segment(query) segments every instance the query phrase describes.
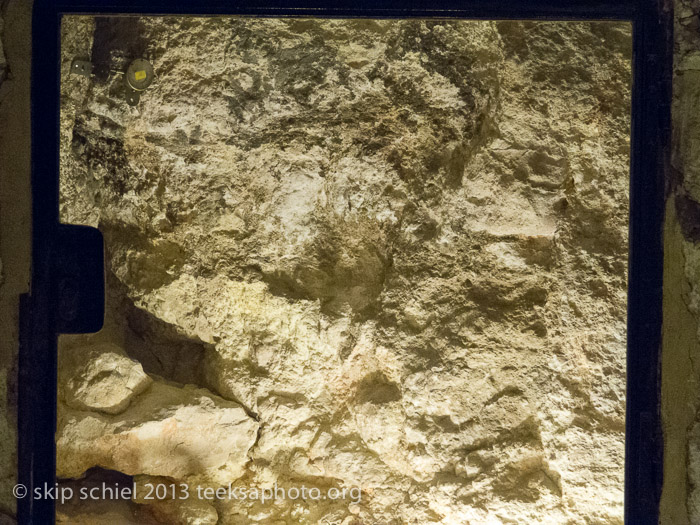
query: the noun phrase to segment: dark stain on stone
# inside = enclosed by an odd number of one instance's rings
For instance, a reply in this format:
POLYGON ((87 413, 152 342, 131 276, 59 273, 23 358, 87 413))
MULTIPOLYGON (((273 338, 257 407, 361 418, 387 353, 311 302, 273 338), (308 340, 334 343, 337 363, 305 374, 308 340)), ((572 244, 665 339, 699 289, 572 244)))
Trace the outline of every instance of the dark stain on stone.
POLYGON ((395 383, 389 380, 383 373, 378 371, 364 377, 360 382, 357 387, 355 398, 357 404, 371 403, 377 405, 400 401, 402 396, 399 386, 395 383))
POLYGON ((95 18, 94 40, 91 54, 95 77, 97 82, 106 82, 112 69, 126 69, 129 62, 134 59, 144 57, 147 49, 147 43, 144 34, 143 26, 140 18, 131 16, 106 16, 95 18))
POLYGON ((688 196, 684 193, 677 193, 675 199, 676 208, 678 218, 684 238, 693 242, 700 242, 700 204, 688 196))

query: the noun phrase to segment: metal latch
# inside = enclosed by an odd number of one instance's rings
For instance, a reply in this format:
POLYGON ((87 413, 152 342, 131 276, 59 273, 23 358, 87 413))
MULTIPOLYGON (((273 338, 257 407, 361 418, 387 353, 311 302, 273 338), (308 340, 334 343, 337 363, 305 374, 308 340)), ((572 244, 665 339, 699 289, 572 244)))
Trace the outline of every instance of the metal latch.
MULTIPOLYGON (((151 62, 143 58, 137 58, 131 62, 125 71, 116 71, 112 70, 112 72, 123 76, 126 102, 132 106, 136 106, 139 102, 141 93, 152 84, 155 77, 155 72, 151 62)), ((71 62, 71 73, 90 78, 94 76, 94 68, 92 63, 88 60, 76 58, 71 62)))
POLYGON ((71 73, 76 74, 87 77, 92 77, 93 68, 92 63, 89 61, 75 58, 71 65, 71 73))

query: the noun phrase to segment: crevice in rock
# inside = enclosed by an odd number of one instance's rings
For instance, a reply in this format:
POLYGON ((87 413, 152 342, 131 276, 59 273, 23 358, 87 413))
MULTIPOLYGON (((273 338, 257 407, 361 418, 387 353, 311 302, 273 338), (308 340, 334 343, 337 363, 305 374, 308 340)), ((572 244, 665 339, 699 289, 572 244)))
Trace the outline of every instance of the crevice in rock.
POLYGON ((133 300, 129 298, 128 289, 112 272, 107 270, 108 308, 113 309, 112 314, 118 323, 123 323, 124 349, 130 357, 141 363, 145 372, 181 384, 193 384, 203 388, 210 388, 204 378, 203 365, 204 356, 211 346, 201 341, 185 336, 174 326, 159 319, 149 312, 134 305, 133 300))
POLYGON ((94 467, 87 471, 84 475, 79 478, 57 478, 57 483, 62 484, 69 484, 73 482, 78 482, 87 486, 90 485, 101 486, 104 482, 105 486, 114 485, 132 488, 135 477, 120 472, 100 467, 94 467))

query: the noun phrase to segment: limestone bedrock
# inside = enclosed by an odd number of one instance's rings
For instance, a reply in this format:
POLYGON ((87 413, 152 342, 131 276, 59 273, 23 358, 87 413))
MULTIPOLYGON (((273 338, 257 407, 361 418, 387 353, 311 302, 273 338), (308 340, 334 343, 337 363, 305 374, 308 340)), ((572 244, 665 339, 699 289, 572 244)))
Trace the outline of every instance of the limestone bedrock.
POLYGON ((62 350, 82 357, 61 387, 73 396, 59 407, 59 477, 78 478, 91 467, 211 486, 361 488, 361 500, 173 501, 150 505, 153 516, 168 523, 367 524, 623 523, 626 303, 631 35, 629 24, 471 21, 64 17, 62 41, 61 220, 98 226, 105 235, 108 266, 108 318, 104 331, 94 336, 63 338, 62 350), (71 59, 80 55, 117 69, 141 54, 152 56, 157 78, 134 108, 124 103, 122 77, 104 74, 91 79, 69 74, 71 59), (114 359, 114 377, 96 377, 104 359, 114 359), (151 378, 143 390, 130 387, 142 371, 151 378), (95 344, 113 357, 95 355, 95 344))
POLYGON ((666 216, 664 280, 664 328, 662 374, 662 409, 664 428, 664 483, 661 503, 660 524, 665 525, 690 525, 700 521, 700 369, 696 366, 700 355, 700 220, 700 133, 700 36, 699 29, 700 3, 696 0, 676 0, 674 11, 674 34, 673 97, 672 101, 673 135, 671 166, 667 179, 667 211, 666 216))

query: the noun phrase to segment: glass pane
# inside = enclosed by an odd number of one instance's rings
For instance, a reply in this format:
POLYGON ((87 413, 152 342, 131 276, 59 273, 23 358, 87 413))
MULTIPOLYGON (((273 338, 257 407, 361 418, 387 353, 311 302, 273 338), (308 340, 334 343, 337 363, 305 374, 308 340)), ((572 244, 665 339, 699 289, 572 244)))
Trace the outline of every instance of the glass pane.
POLYGON ((62 22, 61 221, 96 226, 105 234, 108 294, 106 328, 94 335, 61 337, 59 355, 58 477, 71 500, 57 504, 59 523, 384 524, 623 523, 623 496, 631 35, 629 24, 414 20, 356 20, 70 16, 62 22))

